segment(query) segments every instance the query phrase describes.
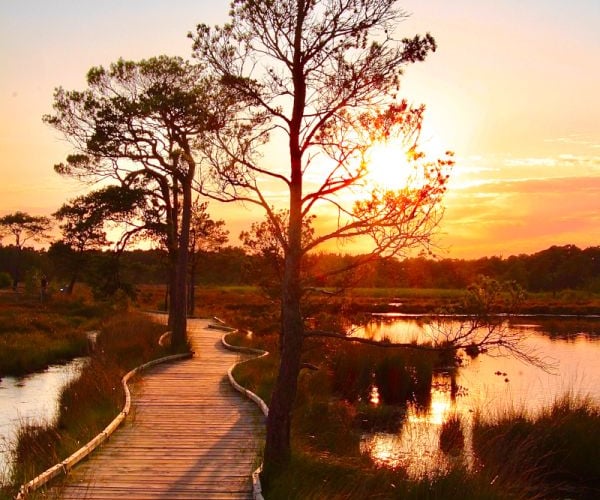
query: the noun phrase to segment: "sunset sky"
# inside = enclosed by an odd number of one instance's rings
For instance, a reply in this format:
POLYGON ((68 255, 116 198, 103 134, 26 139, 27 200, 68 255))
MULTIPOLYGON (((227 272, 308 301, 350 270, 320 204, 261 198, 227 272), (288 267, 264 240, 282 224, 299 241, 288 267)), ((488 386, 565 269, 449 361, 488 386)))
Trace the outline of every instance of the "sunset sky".
MULTIPOLYGON (((446 202, 447 207, 440 237, 440 257, 463 258, 536 252, 554 244, 600 245, 600 2, 596 0, 507 0, 500 2, 469 0, 407 0, 399 4, 413 15, 400 26, 404 36, 431 31, 440 48, 424 63, 406 68, 401 93, 411 102, 427 104, 426 130, 423 135, 424 149, 454 149, 457 161, 446 202)), ((55 0, 0 0, 0 215, 20 210, 37 215, 49 215, 68 199, 84 191, 81 185, 57 176, 51 167, 64 159, 70 148, 57 133, 41 122, 42 115, 51 111, 53 88, 82 89, 90 66, 107 65, 121 57, 135 60, 162 54, 190 57, 191 45, 186 35, 199 21, 211 24, 226 22, 229 2, 222 0, 55 0)), ((211 202, 212 216, 225 219, 234 237, 256 216, 239 209, 231 210, 211 202)))

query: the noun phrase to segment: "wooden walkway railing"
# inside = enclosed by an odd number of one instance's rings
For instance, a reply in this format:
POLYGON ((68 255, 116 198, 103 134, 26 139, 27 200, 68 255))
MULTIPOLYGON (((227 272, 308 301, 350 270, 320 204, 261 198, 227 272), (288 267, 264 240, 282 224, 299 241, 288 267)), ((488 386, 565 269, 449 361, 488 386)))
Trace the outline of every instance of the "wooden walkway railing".
POLYGON ((258 454, 263 438, 263 416, 254 403, 243 398, 233 390, 227 378, 227 370, 240 356, 227 350, 221 345, 221 332, 207 328, 210 320, 193 320, 188 322, 188 332, 195 354, 193 358, 153 368, 133 385, 132 410, 124 426, 85 462, 73 469, 55 492, 65 499, 187 499, 219 499, 252 498, 251 474, 260 462, 258 454))

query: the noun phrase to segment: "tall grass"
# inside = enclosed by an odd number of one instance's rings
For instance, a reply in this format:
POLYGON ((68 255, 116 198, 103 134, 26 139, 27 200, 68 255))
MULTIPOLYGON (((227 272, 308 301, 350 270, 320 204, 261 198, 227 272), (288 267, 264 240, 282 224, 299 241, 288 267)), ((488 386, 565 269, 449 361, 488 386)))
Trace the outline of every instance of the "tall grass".
POLYGON ((339 396, 351 402, 368 399, 369 389, 375 384, 385 404, 404 404, 411 399, 425 406, 430 395, 433 372, 436 366, 441 363, 437 353, 425 352, 409 352, 405 350, 383 350, 375 346, 355 345, 344 343, 330 343, 323 348, 330 363, 333 392, 339 396))
POLYGON ((105 311, 103 306, 88 303, 80 299, 73 299, 61 296, 44 303, 24 298, 17 300, 11 295, 0 297, 0 375, 20 375, 42 369, 53 363, 62 362, 87 353, 88 343, 85 331, 94 328, 105 311))
POLYGON ((531 497, 545 497, 550 490, 556 498, 600 498, 600 408, 588 399, 567 394, 534 416, 518 411, 508 412, 491 421, 486 421, 479 415, 475 420, 473 432, 473 444, 482 468, 502 482, 509 484, 519 484, 521 490, 528 491, 531 497))
POLYGON ((121 312, 112 317, 102 325, 96 348, 89 363, 83 369, 80 377, 70 383, 63 389, 60 400, 60 414, 57 422, 51 425, 23 425, 19 430, 11 479, 12 491, 47 468, 64 459, 101 431, 121 410, 124 397, 120 380, 125 373, 142 363, 166 354, 165 350, 158 345, 158 339, 165 330, 165 326, 154 323, 147 317, 139 313, 121 312))
POLYGON ((440 430, 439 446, 442 451, 449 454, 458 454, 463 450, 465 443, 465 439, 462 421, 458 414, 453 414, 445 421, 443 423, 440 430))
MULTIPOLYGON (((398 401, 417 387, 413 378, 423 378, 423 394, 428 393, 427 376, 439 361, 425 355, 420 359, 413 353, 395 353, 359 346, 310 340, 306 346, 302 361, 320 365, 319 370, 305 369, 301 371, 292 428, 293 457, 290 465, 275 477, 266 478, 266 499, 361 499, 365 498, 440 499, 532 499, 553 498, 594 499, 600 497, 600 408, 588 400, 567 395, 534 417, 514 410, 491 420, 481 414, 475 416, 473 427, 473 461, 453 460, 451 467, 443 467, 420 479, 413 479, 401 468, 393 469, 375 466, 369 457, 360 453, 359 443, 362 431, 403 425, 402 405, 369 404, 364 395, 370 384, 378 384, 383 399, 397 394, 398 401)), ((261 395, 268 402, 277 371, 277 355, 246 363, 234 372, 239 381, 261 395)), ((441 426, 439 447, 447 454, 460 456, 465 445, 465 428, 456 414, 441 426)), ((247 345, 254 337, 239 336, 247 345)))
POLYGON ((340 460, 324 454, 297 453, 293 456, 290 466, 270 481, 266 497, 270 500, 343 500, 386 499, 419 500, 433 499, 442 500, 497 500, 510 498, 526 500, 526 495, 507 496, 496 483, 473 478, 465 468, 457 468, 444 475, 435 476, 418 480, 409 480, 402 469, 375 468, 367 460, 359 458, 340 460))

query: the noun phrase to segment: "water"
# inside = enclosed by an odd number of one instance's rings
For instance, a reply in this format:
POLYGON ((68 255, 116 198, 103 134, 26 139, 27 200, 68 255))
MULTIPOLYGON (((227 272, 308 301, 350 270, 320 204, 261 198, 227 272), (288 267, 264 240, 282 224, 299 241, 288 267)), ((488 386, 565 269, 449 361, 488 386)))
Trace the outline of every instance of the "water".
MULTIPOLYGON (((549 363, 552 373, 510 357, 495 357, 485 354, 474 359, 466 358, 464 365, 455 372, 438 372, 434 376, 429 407, 422 408, 409 404, 405 420, 397 433, 370 433, 363 436, 360 450, 369 454, 377 464, 406 468, 411 476, 418 477, 444 471, 456 461, 472 462, 471 428, 474 412, 480 412, 485 416, 493 416, 509 409, 525 409, 532 413, 550 404, 567 392, 590 397, 600 405, 600 365, 597 361, 600 355, 600 318, 590 318, 586 320, 574 318, 543 318, 527 317, 508 325, 511 335, 516 333, 525 336, 524 346, 534 351, 549 363), (460 416, 465 429, 464 452, 455 457, 439 451, 439 438, 442 425, 450 416, 455 414, 460 416)), ((436 329, 423 318, 382 316, 374 318, 367 326, 355 330, 354 334, 379 340, 385 338, 398 342, 427 340, 436 329)))
POLYGON ((22 377, 5 377, 0 380, 0 483, 6 478, 10 466, 11 458, 10 450, 14 448, 16 431, 21 424, 26 423, 38 424, 51 423, 58 417, 58 401, 62 388, 70 381, 77 377, 88 358, 77 358, 66 364, 50 366, 47 370, 22 377))

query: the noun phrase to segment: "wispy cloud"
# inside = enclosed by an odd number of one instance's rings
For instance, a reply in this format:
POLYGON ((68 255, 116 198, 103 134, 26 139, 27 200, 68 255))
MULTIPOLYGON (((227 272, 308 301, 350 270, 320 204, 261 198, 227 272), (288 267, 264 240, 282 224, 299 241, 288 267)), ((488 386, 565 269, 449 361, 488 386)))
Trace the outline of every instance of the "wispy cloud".
POLYGON ((599 138, 581 134, 572 134, 570 135, 546 139, 544 142, 548 143, 552 143, 568 145, 585 146, 589 147, 596 148, 600 147, 600 144, 598 143, 598 139, 599 138))
POLYGON ((584 246, 600 244, 600 177, 587 176, 544 179, 493 181, 455 191, 448 196, 446 216, 443 222, 444 240, 455 256, 501 254, 506 255, 523 251, 527 249, 536 250, 552 244, 574 243, 584 246))
POLYGON ((511 167, 554 167, 558 164, 558 160, 555 158, 535 158, 522 158, 508 159, 505 161, 505 165, 511 167))

